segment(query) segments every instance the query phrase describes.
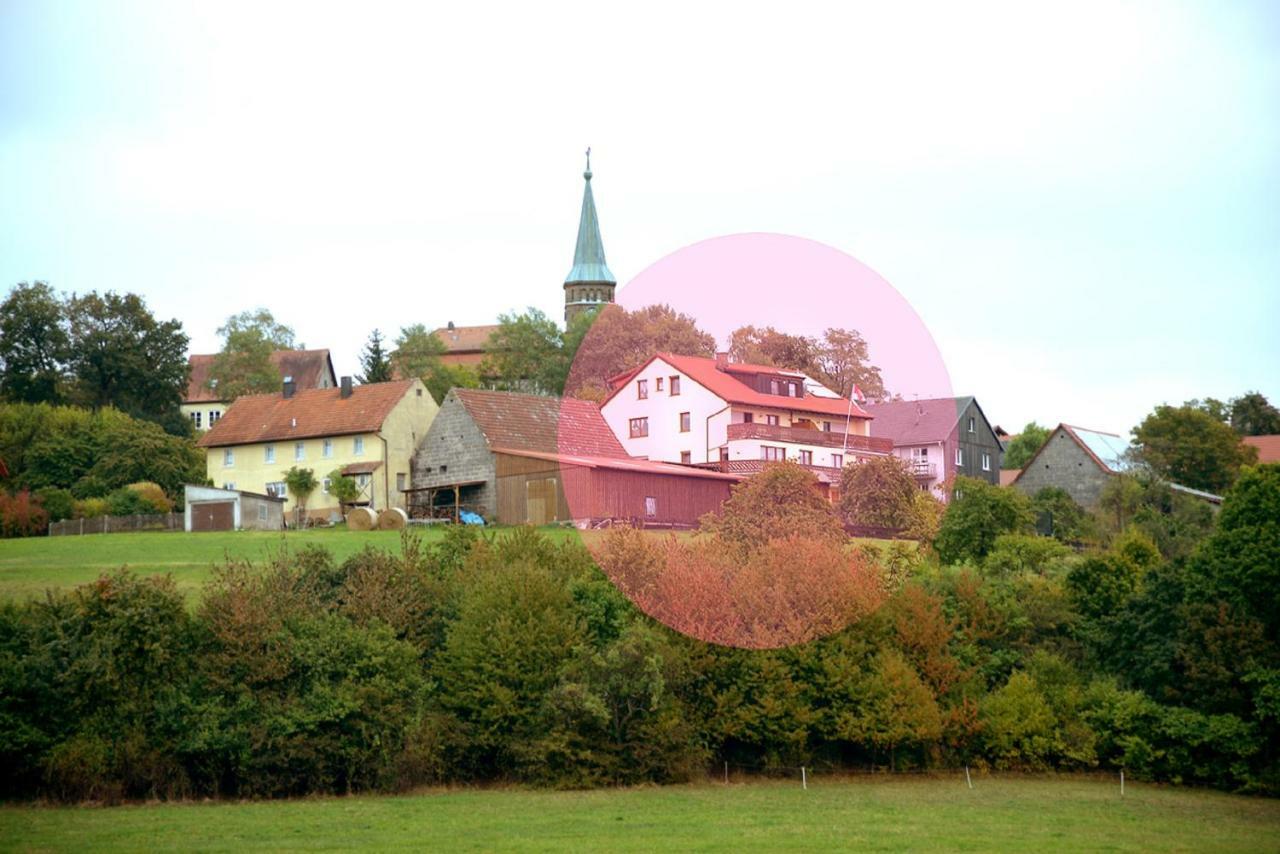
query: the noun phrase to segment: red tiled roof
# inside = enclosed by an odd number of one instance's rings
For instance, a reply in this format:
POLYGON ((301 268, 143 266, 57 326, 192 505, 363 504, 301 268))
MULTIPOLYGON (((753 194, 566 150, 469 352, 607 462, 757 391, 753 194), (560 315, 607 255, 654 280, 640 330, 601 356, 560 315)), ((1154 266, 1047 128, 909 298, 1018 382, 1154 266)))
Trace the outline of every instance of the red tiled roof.
POLYGON ((662 352, 656 354, 638 368, 613 379, 618 382, 606 401, 622 390, 631 377, 638 373, 655 359, 662 360, 729 403, 845 417, 851 413, 853 417, 864 419, 874 417, 855 402, 850 410, 850 402, 843 398, 820 397, 805 392, 802 397, 788 397, 757 392, 730 374, 767 374, 803 378, 803 374, 793 371, 769 366, 742 364, 730 364, 724 369, 719 368, 714 358, 686 356, 662 352))
MULTIPOLYGON (((279 371, 281 377, 292 376, 298 390, 320 388, 326 385, 335 386, 336 382, 328 349, 310 350, 279 350, 271 353, 271 362, 279 371)), ((216 354, 193 354, 189 356, 190 376, 184 403, 216 402, 224 399, 208 386, 216 354)))
POLYGON ((1002 469, 999 473, 999 486, 1010 486, 1018 477, 1021 473, 1023 469, 1002 469))
POLYGON ((930 444, 947 440, 956 428, 961 414, 972 398, 967 397, 957 398, 949 397, 906 401, 894 401, 876 404, 868 404, 867 409, 876 419, 872 428, 873 436, 892 438, 897 446, 930 444))
POLYGON ((491 335, 499 329, 500 325, 479 325, 477 326, 456 326, 452 328, 446 327, 437 329, 432 333, 445 345, 447 353, 479 353, 484 350, 491 335))
POLYGON ((243 396, 237 399, 207 433, 196 442, 199 447, 215 447, 273 441, 345 435, 378 431, 390 412, 418 381, 402 380, 390 382, 354 386, 350 397, 342 398, 340 388, 302 390, 287 399, 281 394, 243 396))
POLYGON ((559 398, 507 392, 456 388, 449 392, 460 400, 485 437, 491 448, 502 447, 508 452, 523 451, 575 454, 600 457, 629 458, 627 453, 601 415, 596 403, 569 398, 559 398))
POLYGON ((1262 463, 1271 463, 1280 462, 1280 435, 1245 436, 1243 442, 1258 449, 1257 462, 1262 463))
POLYGON ((742 475, 728 473, 707 469, 630 457, 597 456, 566 453, 554 453, 498 447, 490 447, 492 452, 546 460, 562 464, 590 468, 604 468, 650 474, 661 474, 733 481, 740 481, 744 479, 742 475))

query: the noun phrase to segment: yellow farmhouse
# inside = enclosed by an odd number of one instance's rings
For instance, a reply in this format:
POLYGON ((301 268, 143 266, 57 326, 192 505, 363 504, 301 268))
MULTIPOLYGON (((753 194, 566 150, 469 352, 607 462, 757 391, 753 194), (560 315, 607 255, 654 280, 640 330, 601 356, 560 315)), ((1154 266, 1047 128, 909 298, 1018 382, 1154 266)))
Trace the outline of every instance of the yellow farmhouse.
POLYGON ((353 477, 361 488, 357 503, 379 510, 388 507, 405 507, 403 490, 411 488, 411 460, 418 444, 429 428, 439 408, 420 380, 415 379, 353 386, 349 377, 343 377, 339 388, 296 390, 287 382, 282 393, 239 397, 197 444, 206 450, 208 479, 218 487, 286 497, 285 514, 294 513, 298 499, 285 488, 285 474, 293 466, 312 469, 320 485, 305 501, 306 515, 314 519, 337 519, 340 514, 339 502, 328 490, 330 476, 335 472, 353 477))

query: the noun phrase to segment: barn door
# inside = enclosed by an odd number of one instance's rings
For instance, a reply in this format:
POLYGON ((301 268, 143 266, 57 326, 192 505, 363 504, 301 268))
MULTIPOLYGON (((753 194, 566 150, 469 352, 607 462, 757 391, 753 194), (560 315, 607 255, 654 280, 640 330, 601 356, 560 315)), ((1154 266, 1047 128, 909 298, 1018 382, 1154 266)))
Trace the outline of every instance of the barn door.
POLYGON ((543 525, 555 521, 557 502, 557 479, 553 477, 532 479, 526 481, 526 523, 537 525, 543 525))

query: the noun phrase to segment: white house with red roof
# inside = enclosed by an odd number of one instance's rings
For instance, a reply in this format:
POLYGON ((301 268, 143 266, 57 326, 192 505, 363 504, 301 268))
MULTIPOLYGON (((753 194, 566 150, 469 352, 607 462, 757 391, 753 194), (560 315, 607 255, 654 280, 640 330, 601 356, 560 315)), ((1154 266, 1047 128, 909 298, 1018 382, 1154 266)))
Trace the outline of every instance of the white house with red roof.
POLYGON ((725 353, 711 359, 659 352, 638 368, 611 379, 611 393, 601 406, 602 415, 629 455, 659 461, 697 465, 717 465, 724 470, 743 474, 759 470, 766 462, 790 460, 812 468, 825 484, 838 480, 840 468, 858 458, 891 454, 892 441, 870 437, 871 416, 859 405, 817 385, 802 373, 770 366, 730 362, 725 353))

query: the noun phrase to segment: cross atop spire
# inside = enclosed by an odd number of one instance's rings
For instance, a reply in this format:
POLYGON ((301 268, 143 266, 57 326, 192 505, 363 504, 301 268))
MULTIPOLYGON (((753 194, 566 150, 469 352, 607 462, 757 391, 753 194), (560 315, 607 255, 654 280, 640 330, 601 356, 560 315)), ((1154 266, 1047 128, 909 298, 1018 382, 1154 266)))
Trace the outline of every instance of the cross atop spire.
POLYGON ((616 280, 607 266, 591 184, 592 173, 589 164, 589 148, 588 151, 588 168, 584 174, 585 184, 578 231, 572 268, 565 281, 566 285, 573 283, 601 283, 616 284, 616 280))
POLYGON ((591 183, 590 152, 589 146, 586 151, 586 170, 583 174, 585 182, 583 199, 572 267, 564 283, 566 303, 566 322, 575 314, 580 311, 595 307, 602 303, 613 302, 616 280, 607 265, 591 183))

